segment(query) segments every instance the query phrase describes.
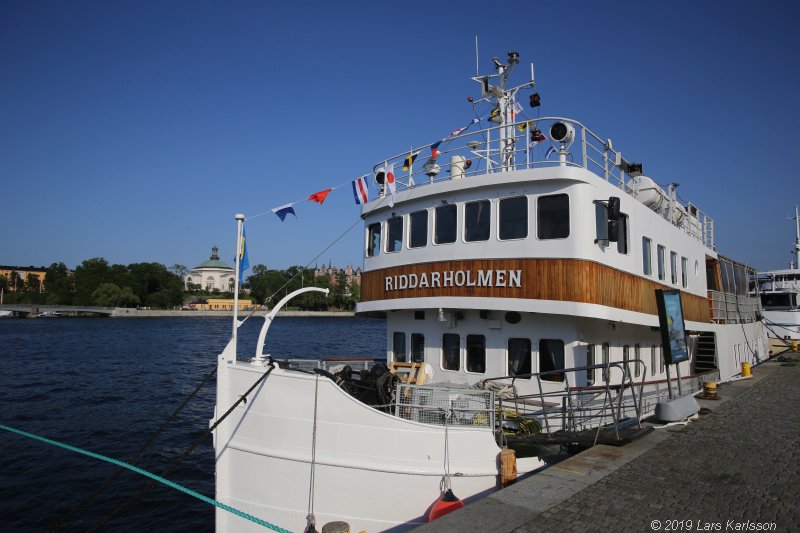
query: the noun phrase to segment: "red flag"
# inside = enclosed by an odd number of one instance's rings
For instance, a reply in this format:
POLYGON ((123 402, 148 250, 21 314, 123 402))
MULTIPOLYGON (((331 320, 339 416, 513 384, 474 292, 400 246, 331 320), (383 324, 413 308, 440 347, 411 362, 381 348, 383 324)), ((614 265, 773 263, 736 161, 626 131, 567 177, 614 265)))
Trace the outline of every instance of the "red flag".
POLYGON ((330 188, 310 195, 308 199, 318 203, 322 204, 332 189, 330 188))

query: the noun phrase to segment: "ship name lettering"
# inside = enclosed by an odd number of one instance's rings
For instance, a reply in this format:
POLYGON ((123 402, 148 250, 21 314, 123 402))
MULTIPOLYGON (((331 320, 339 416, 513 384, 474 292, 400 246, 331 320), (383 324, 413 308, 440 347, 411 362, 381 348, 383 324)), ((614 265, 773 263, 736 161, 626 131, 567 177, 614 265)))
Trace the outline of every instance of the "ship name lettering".
POLYGON ((522 270, 479 270, 475 271, 469 270, 449 270, 440 272, 403 274, 391 276, 385 276, 385 291, 393 291, 422 288, 430 288, 463 287, 498 287, 521 288, 522 270))
POLYGON ((452 287, 453 283, 453 276, 454 272, 452 271, 445 271, 442 276, 443 280, 442 286, 445 287, 452 287))

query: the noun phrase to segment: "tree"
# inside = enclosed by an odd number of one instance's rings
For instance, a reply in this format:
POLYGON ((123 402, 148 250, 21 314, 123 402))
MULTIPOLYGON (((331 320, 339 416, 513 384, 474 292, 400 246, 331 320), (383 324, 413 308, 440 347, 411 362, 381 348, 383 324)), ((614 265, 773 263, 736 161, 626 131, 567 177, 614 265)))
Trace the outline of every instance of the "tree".
POLYGON ((105 283, 111 283, 111 270, 106 260, 102 258, 92 258, 84 261, 75 268, 74 278, 75 292, 73 302, 76 305, 91 305, 93 299, 92 297, 95 290, 105 283))
POLYGON ((185 265, 179 264, 175 264, 169 267, 169 271, 179 277, 182 282, 188 273, 189 273, 189 269, 185 265))
POLYGON ((103 283, 94 290, 91 296, 91 300, 94 305, 105 307, 117 307, 120 300, 121 290, 116 284, 110 283, 103 283))
POLYGON ((47 304, 55 304, 68 305, 71 303, 73 294, 73 279, 67 267, 62 261, 58 263, 53 263, 47 268, 45 276, 45 285, 47 293, 47 304))

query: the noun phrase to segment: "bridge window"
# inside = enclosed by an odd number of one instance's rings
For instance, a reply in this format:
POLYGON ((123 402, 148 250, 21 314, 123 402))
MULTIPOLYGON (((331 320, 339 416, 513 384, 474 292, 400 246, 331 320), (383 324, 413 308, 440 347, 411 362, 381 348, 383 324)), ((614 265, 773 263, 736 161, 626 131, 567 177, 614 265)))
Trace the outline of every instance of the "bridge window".
POLYGON ((442 368, 446 370, 453 370, 458 371, 460 368, 460 338, 458 334, 444 334, 442 342, 442 368))
POLYGON ((642 237, 643 267, 643 273, 648 276, 652 275, 652 240, 646 237, 642 237))
POLYGON ((455 242, 457 234, 457 207, 454 203, 449 205, 437 207, 435 211, 435 219, 434 244, 445 244, 455 242))
POLYGON ((499 239, 503 240, 518 239, 524 238, 528 236, 528 202, 525 196, 506 198, 499 201, 499 239))
POLYGON ((658 279, 663 281, 665 278, 665 247, 661 245, 657 245, 657 261, 658 275, 658 279))
POLYGON ((570 229, 569 216, 569 198, 567 194, 557 194, 559 195, 542 196, 537 199, 538 224, 537 233, 539 239, 548 239, 565 238, 569 236, 570 229))
POLYGON ((419 333, 411 333, 411 362, 424 362, 424 335, 419 333))
POLYGON ((671 279, 672 284, 677 284, 678 277, 677 264, 677 257, 678 257, 676 252, 671 252, 670 255, 671 279))
POLYGON ((409 237, 409 248, 423 247, 427 245, 428 225, 428 210, 423 210, 421 211, 414 212, 409 215, 410 234, 409 237))
POLYGON ((486 349, 485 336, 481 335, 467 335, 466 341, 467 345, 466 360, 466 369, 468 372, 483 373, 486 371, 486 349))
POLYGON ((387 222, 387 231, 386 252, 399 252, 401 249, 403 237, 403 216, 394 216, 396 217, 389 218, 387 222))
POLYGON ((565 355, 564 352, 564 341, 557 339, 541 339, 539 343, 539 368, 540 372, 553 372, 553 373, 540 376, 543 381, 564 382, 565 355))
POLYGON ((469 242, 484 241, 488 240, 490 235, 491 207, 490 201, 486 200, 481 201, 465 203, 465 241, 469 242))
POLYGON ((655 345, 652 345, 651 348, 651 358, 650 356, 651 362, 651 376, 656 376, 657 372, 656 367, 657 369, 657 356, 656 349, 655 345))
POLYGON ((367 238, 366 253, 367 257, 374 257, 379 255, 380 251, 381 223, 373 223, 368 226, 367 231, 367 238))
POLYGON ((398 362, 406 362, 406 336, 404 332, 393 332, 393 346, 392 350, 393 354, 393 361, 398 362))
POLYGON ((685 257, 681 257, 681 278, 682 288, 686 288, 688 284, 688 259, 685 257))
POLYGON ((531 374, 531 366, 531 343, 530 339, 524 338, 510 338, 508 342, 508 376, 531 374))

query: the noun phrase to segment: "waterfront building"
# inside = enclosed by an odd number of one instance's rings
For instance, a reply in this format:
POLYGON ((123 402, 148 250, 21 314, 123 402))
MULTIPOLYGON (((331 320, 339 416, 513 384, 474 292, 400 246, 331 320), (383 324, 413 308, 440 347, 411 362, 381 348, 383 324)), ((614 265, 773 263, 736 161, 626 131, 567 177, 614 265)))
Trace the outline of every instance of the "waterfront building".
POLYGON ((218 247, 214 246, 209 260, 203 262, 192 269, 184 278, 184 285, 186 292, 194 288, 208 291, 233 292, 235 283, 235 272, 234 268, 230 266, 219 258, 218 251, 218 247))
MULTIPOLYGON (((193 304, 196 310, 211 311, 232 311, 234 304, 234 298, 218 298, 216 299, 206 299, 204 303, 193 304)), ((238 311, 248 311, 254 309, 254 303, 248 299, 240 299, 238 303, 238 311)))
POLYGON ((328 274, 331 280, 331 282, 335 287, 338 282, 338 274, 343 271, 348 287, 357 286, 361 286, 361 281, 362 269, 359 267, 355 269, 349 264, 343 269, 333 266, 329 263, 327 267, 324 264, 314 270, 314 277, 316 278, 328 274))
POLYGON ((9 292, 24 290, 26 286, 30 287, 31 283, 35 283, 33 277, 37 280, 36 284, 40 292, 44 290, 44 284, 46 272, 46 267, 35 267, 31 266, 27 267, 0 265, 0 278, 6 278, 6 290, 9 292))

